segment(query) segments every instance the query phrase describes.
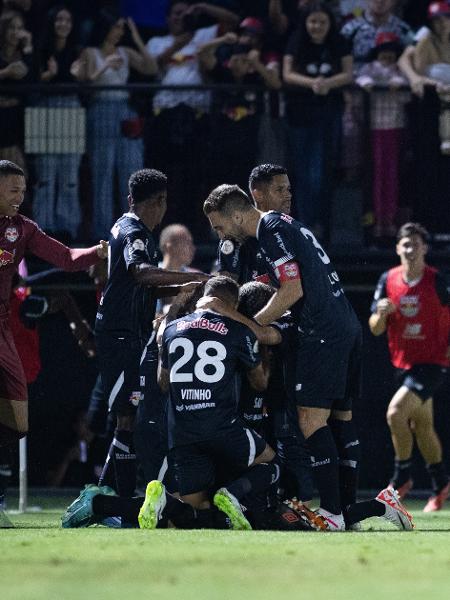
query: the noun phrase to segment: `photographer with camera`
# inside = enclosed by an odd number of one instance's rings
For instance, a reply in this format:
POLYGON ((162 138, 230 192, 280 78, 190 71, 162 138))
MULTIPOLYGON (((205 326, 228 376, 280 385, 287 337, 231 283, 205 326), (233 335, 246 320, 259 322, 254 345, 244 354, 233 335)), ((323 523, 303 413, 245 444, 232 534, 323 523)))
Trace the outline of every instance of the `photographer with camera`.
MULTIPOLYGON (((153 97, 153 116, 146 134, 146 163, 163 170, 168 176, 170 197, 185 203, 188 197, 192 210, 186 215, 185 207, 176 203, 168 209, 167 222, 183 221, 196 234, 200 234, 199 226, 202 222, 202 200, 208 189, 199 189, 199 182, 206 182, 207 165, 205 160, 208 154, 204 147, 208 138, 210 93, 203 91, 177 91, 162 89, 153 97)), ((220 35, 218 30, 228 30, 237 26, 238 16, 229 11, 206 3, 191 4, 185 1, 170 1, 167 17, 168 35, 152 37, 147 44, 147 50, 158 62, 159 80, 162 85, 199 85, 204 82, 197 56, 198 48, 220 35), (204 28, 205 19, 217 23, 204 28)))

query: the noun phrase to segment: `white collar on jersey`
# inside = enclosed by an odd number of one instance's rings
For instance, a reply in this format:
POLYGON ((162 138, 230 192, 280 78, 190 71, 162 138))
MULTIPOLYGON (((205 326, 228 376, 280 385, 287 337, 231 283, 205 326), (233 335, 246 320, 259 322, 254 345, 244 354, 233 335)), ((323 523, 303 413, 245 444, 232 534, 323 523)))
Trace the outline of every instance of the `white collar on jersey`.
POLYGON ((123 216, 132 218, 136 220, 140 220, 139 216, 135 213, 131 212, 127 212, 126 214, 125 212, 123 216))

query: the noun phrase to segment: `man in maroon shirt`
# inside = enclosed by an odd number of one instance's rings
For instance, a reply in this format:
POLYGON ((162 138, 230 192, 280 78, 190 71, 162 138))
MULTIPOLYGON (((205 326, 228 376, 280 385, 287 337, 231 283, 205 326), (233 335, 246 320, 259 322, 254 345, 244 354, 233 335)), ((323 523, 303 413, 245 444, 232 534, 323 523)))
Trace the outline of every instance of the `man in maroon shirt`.
POLYGON ((395 452, 395 470, 390 484, 403 498, 412 487, 411 470, 411 459, 415 435, 418 448, 426 462, 433 486, 433 492, 424 509, 424 513, 440 510, 449 494, 450 484, 442 458, 442 448, 433 423, 433 394, 442 383, 448 371, 450 354, 449 338, 450 330, 450 295, 444 279, 437 270, 427 265, 425 261, 428 233, 419 223, 405 223, 398 232, 396 250, 402 264, 382 274, 375 292, 369 326, 372 333, 377 336, 387 331, 389 349, 393 366, 397 369, 400 385, 388 406, 387 417, 395 452))
POLYGON ((0 446, 8 444, 26 435, 28 427, 28 408, 26 380, 11 332, 9 321, 9 307, 11 294, 12 280, 25 253, 29 252, 58 267, 70 271, 84 270, 107 255, 108 243, 102 240, 97 246, 84 249, 71 249, 45 234, 36 223, 18 213, 24 198, 26 184, 23 170, 14 163, 0 159, 0 446))

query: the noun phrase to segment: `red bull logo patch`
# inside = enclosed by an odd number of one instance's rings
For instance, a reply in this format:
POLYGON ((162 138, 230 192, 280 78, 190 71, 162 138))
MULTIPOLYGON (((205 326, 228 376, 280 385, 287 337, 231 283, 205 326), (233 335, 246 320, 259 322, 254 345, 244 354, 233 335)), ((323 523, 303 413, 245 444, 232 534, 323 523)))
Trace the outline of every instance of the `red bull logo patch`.
POLYGON ((418 296, 404 296, 400 298, 399 309, 401 314, 406 317, 413 317, 417 315, 420 309, 420 305, 418 296))
POLYGON ((0 267, 5 266, 11 264, 13 264, 14 260, 14 253, 12 253, 6 250, 0 249, 0 267))
POLYGON ((5 237, 9 242, 13 243, 17 240, 19 235, 16 227, 8 227, 5 232, 5 237))

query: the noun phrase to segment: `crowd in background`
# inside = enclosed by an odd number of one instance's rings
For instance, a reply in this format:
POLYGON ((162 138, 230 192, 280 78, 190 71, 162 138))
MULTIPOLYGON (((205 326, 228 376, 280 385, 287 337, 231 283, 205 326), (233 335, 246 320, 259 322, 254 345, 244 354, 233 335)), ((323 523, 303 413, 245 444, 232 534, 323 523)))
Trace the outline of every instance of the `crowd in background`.
POLYGON ((294 190, 294 212, 323 239, 339 238, 343 244, 363 245, 362 223, 369 227, 375 241, 392 237, 399 222, 411 217, 419 219, 435 231, 449 231, 448 182, 450 143, 450 6, 448 1, 366 0, 317 1, 313 0, 219 0, 203 3, 176 1, 56 2, 49 0, 4 0, 0 20, 0 81, 7 89, 0 95, 0 158, 11 159, 27 169, 31 186, 29 211, 45 231, 83 241, 105 237, 115 217, 127 207, 126 181, 132 171, 143 166, 157 167, 168 174, 170 201, 167 222, 182 221, 189 225, 197 241, 210 241, 201 218, 201 204, 211 187, 226 180, 247 187, 247 175, 257 162, 276 162, 288 166, 294 190), (230 84, 238 87, 216 90, 125 88, 129 82, 176 86, 230 84), (20 93, 21 85, 41 83, 42 89, 20 93), (82 85, 79 89, 54 88, 68 83, 82 85))

